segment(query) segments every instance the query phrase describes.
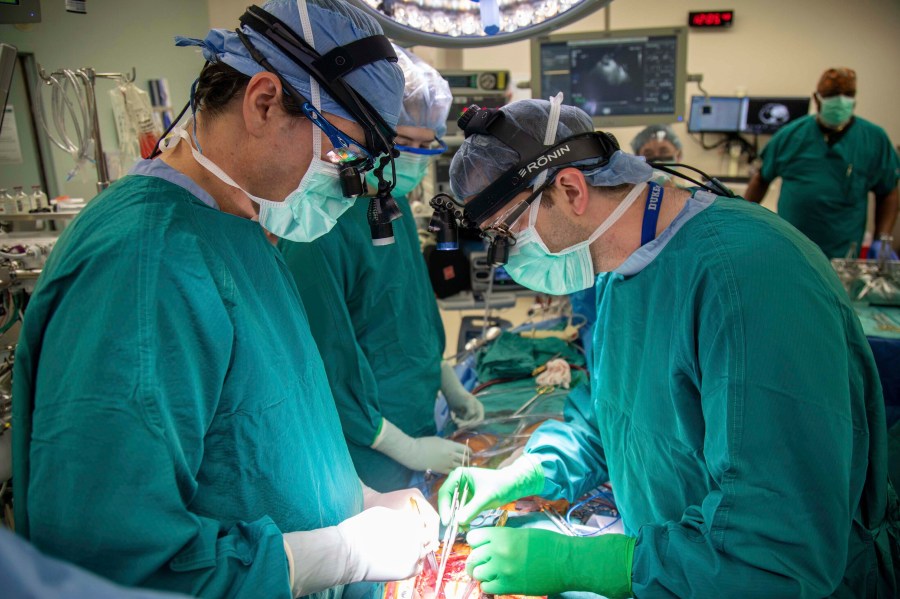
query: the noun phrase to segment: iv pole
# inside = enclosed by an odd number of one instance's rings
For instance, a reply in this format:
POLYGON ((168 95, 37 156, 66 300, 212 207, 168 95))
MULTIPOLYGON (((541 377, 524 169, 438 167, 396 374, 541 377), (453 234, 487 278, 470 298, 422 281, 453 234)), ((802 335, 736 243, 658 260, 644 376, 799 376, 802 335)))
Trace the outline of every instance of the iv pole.
MULTIPOLYGON (((72 71, 63 69, 55 71, 49 75, 38 65, 39 75, 44 84, 50 86, 55 85, 60 86, 59 79, 66 78, 79 80, 84 90, 87 113, 84 117, 91 119, 89 123, 85 123, 89 130, 94 152, 94 160, 97 172, 97 183, 98 193, 104 190, 110 186, 108 170, 102 146, 96 100, 96 79, 110 79, 129 83, 134 81, 136 77, 136 71, 134 66, 129 74, 117 73, 106 73, 98 72, 90 66, 72 71)), ((41 118, 45 131, 53 143, 65 151, 72 152, 70 148, 53 137, 45 120, 41 118)), ((43 115, 43 106, 38 106, 38 114, 43 115)), ((38 103, 42 101, 38 93, 34 101, 38 103)), ((79 126, 75 122, 76 134, 79 126)), ((56 125, 60 129, 61 120, 56 125)), ((67 138, 63 130, 60 134, 67 138)))

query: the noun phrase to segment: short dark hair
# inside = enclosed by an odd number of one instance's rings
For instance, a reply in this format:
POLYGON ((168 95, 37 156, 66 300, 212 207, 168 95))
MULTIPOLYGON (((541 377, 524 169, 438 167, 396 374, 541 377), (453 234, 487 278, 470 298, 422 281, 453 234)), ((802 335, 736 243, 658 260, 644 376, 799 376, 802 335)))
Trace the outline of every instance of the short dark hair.
MULTIPOLYGON (((588 183, 588 187, 593 187, 602 191, 603 193, 611 195, 619 195, 625 193, 634 187, 634 184, 628 183, 624 183, 613 186, 597 187, 593 186, 588 183)), ((552 185, 545 189, 541 197, 541 202, 544 208, 551 208, 555 203, 556 187, 552 185)))
MULTIPOLYGON (((209 116, 215 116, 223 111, 234 98, 242 97, 251 78, 222 62, 214 62, 206 65, 201 71, 192 98, 192 109, 201 110, 209 116)), ((303 111, 298 102, 287 93, 283 91, 282 98, 282 106, 287 113, 294 116, 305 116, 303 111)))

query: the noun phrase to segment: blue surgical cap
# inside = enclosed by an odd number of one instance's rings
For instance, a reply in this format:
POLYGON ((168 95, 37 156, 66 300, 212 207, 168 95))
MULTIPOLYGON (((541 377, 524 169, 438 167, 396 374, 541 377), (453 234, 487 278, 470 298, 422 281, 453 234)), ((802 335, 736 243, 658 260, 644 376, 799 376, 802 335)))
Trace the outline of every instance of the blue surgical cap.
MULTIPOLYGON (((369 36, 382 34, 382 29, 374 19, 341 0, 298 0, 306 3, 313 37, 312 45, 322 55, 335 48, 369 36)), ((346 74, 343 79, 376 109, 391 127, 395 127, 399 118, 404 84, 402 72, 397 64, 384 60, 379 60, 346 74)), ((222 62, 250 77, 266 69, 253 59, 234 31, 225 29, 211 29, 204 40, 176 36, 176 45, 183 46, 194 45, 201 46, 204 57, 211 62, 222 62)), ((310 75, 256 31, 246 25, 241 30, 279 73, 306 98, 311 100, 310 75)), ((304 40, 297 0, 270 0, 261 7, 282 21, 304 40)), ((321 110, 355 122, 352 116, 321 87, 321 110)))
POLYGON ((403 126, 423 127, 435 131, 436 137, 441 138, 446 132, 446 123, 452 100, 449 84, 435 69, 407 50, 395 45, 394 47, 398 57, 398 64, 402 69, 405 81, 402 107, 398 125, 403 126))
MULTIPOLYGON (((478 134, 467 137, 453 158, 450 168, 450 180, 452 193, 459 199, 465 199, 480 192, 527 156, 520 156, 518 152, 493 136, 478 134)), ((643 159, 617 151, 605 165, 592 168, 600 159, 588 159, 565 166, 577 167, 582 170, 588 183, 594 186, 613 186, 625 183, 637 184, 650 180, 652 176, 652 169, 643 159)), ((530 99, 511 103, 501 108, 507 122, 529 134, 538 141, 544 141, 550 110, 550 101, 530 99)), ((578 134, 593 132, 592 118, 577 107, 562 105, 554 144, 578 134)), ((548 177, 560 169, 556 168, 548 170, 548 177)))
POLYGON ((652 125, 647 127, 637 134, 631 142, 631 147, 634 154, 639 154, 640 149, 649 141, 655 139, 661 141, 666 140, 673 144, 677 151, 681 151, 682 147, 680 140, 671 127, 667 125, 652 125))

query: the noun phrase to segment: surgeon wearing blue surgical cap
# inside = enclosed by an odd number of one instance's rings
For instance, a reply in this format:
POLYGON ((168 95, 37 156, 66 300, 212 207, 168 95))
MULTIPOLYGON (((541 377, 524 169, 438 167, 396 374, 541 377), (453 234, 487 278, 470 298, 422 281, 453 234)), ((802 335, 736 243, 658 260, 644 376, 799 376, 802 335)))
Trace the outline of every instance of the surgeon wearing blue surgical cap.
MULTIPOLYGON (((405 82, 396 140, 399 156, 394 160, 398 184, 393 191, 403 216, 393 222, 395 244, 375 247, 368 238, 367 202, 359 201, 330 233, 310 244, 282 241, 280 247, 299 288, 318 346, 329 369, 329 379, 354 465, 363 483, 382 492, 424 483, 424 471, 446 473, 463 463, 466 446, 436 436, 435 399, 441 389, 458 423, 476 424, 484 414, 482 403, 463 389, 451 366, 441 360, 445 343, 443 327, 420 248, 416 224, 407 197, 421 182, 431 161, 446 148, 441 141, 452 99, 447 81, 433 68, 408 51, 395 46, 405 82)), ((369 185, 378 188, 373 177, 369 185)))
MULTIPOLYGON (((176 591, 199 597, 289 598, 304 595, 338 599, 348 583, 402 579, 416 573, 425 554, 437 545, 437 516, 417 490, 383 495, 361 485, 345 443, 324 363, 317 349, 294 282, 266 233, 305 242, 325 234, 353 202, 344 197, 331 151, 332 140, 350 139, 367 144, 366 126, 260 32, 246 24, 236 31, 213 30, 203 39, 178 38, 179 45, 198 48, 208 62, 192 90, 192 119, 171 134, 160 157, 140 162, 130 173, 92 201, 60 238, 28 305, 17 353, 14 390, 16 530, 47 555, 67 560, 123 585, 176 591)), ((321 54, 367 37, 381 51, 343 75, 343 80, 393 127, 399 118, 404 79, 377 22, 340 0, 273 0, 262 7, 261 22, 276 19, 321 54)))
MULTIPOLYGON (((898 502, 887 476, 885 410, 875 362, 859 321, 827 259, 811 241, 768 210, 741 200, 652 182, 657 178, 645 161, 628 153, 603 149, 593 158, 544 169, 546 188, 517 218, 514 207, 534 193, 528 187, 495 209, 516 238, 506 269, 520 284, 547 293, 565 294, 593 287, 597 318, 592 347, 591 387, 575 389, 566 402, 564 422, 548 421, 535 431, 521 458, 503 469, 460 468, 451 473, 439 493, 440 514, 446 521, 454 491, 463 486, 475 491, 457 515, 465 523, 482 511, 531 495, 573 501, 608 481, 614 490, 625 533, 578 537, 538 529, 484 528, 470 531, 467 570, 489 594, 555 595, 564 591, 588 591, 608 597, 897 597, 898 502)), ((451 186, 467 202, 519 162, 518 153, 488 131, 468 136, 450 165, 451 186)), ((556 113, 546 101, 526 100, 502 108, 506 126, 541 143, 556 113)), ((591 120, 579 109, 562 105, 554 142, 592 132, 591 120)), ((491 226, 499 217, 487 213, 482 226, 491 226)))

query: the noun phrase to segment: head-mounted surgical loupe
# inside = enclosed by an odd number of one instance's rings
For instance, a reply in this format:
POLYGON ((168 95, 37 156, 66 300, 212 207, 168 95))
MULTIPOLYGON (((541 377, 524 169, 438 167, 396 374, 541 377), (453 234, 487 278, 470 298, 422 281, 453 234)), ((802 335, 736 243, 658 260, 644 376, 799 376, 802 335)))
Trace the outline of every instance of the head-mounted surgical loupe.
POLYGON ((586 160, 592 160, 591 169, 604 165, 620 147, 613 136, 603 132, 590 132, 572 136, 552 145, 545 145, 506 120, 500 109, 482 108, 472 105, 462 114, 457 123, 467 138, 476 134, 492 136, 516 151, 520 160, 463 206, 445 193, 435 196, 430 203, 435 212, 428 229, 438 235, 438 250, 458 249, 457 228, 477 228, 488 244, 488 260, 494 267, 507 263, 510 249, 517 241, 510 227, 554 180, 550 177, 524 200, 486 225, 502 209, 524 190, 535 185, 535 179, 542 172, 567 166, 586 160))
MULTIPOLYGON (((364 174, 373 169, 378 185, 377 193, 370 201, 368 217, 373 244, 386 245, 394 242, 392 222, 401 216, 399 208, 390 193, 397 181, 393 161, 396 154, 393 143, 397 133, 384 120, 378 112, 342 78, 349 73, 382 58, 396 63, 397 58, 391 43, 384 35, 373 35, 333 49, 322 55, 280 20, 259 7, 251 6, 241 18, 241 23, 264 36, 295 63, 309 73, 326 92, 346 109, 365 132, 365 144, 357 142, 334 127, 317 111, 307 115, 329 138, 334 148, 327 157, 339 167, 341 185, 345 197, 359 197, 365 193, 364 174), (388 164, 391 171, 390 182, 384 176, 388 164)), ((265 59, 252 45, 248 37, 238 29, 237 33, 256 61, 281 78, 283 87, 303 100, 304 111, 311 106, 265 59)))

